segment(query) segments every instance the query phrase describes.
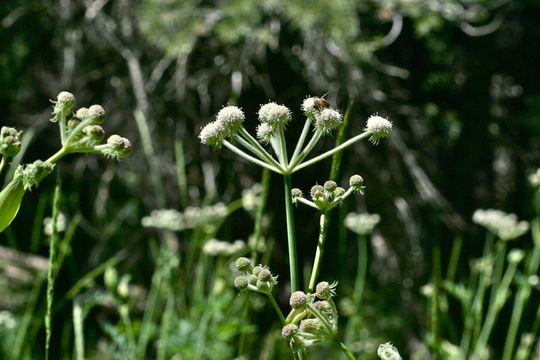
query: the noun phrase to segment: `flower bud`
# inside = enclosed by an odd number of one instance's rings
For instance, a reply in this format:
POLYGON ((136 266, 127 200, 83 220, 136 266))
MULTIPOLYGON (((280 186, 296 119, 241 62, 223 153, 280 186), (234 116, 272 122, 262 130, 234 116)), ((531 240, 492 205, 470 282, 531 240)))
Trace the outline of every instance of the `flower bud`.
POLYGON ((525 254, 523 250, 518 249, 514 249, 509 252, 507 257, 509 262, 515 264, 516 264, 522 261, 525 256, 525 254))
POLYGON ((248 276, 248 281, 250 285, 256 286, 258 281, 258 277, 255 275, 252 274, 248 276))
POLYGON ((258 265, 253 268, 252 273, 253 275, 258 276, 259 274, 265 267, 262 266, 262 265, 258 265))
POLYGON ((285 106, 281 105, 272 102, 261 106, 258 113, 259 119, 261 123, 265 123, 273 127, 277 127, 286 125, 291 119, 291 113, 289 109, 285 106))
POLYGON ((75 103, 75 97, 69 92, 63 91, 58 94, 56 101, 51 101, 54 105, 53 110, 53 115, 54 115, 52 119, 49 119, 53 122, 57 122, 60 117, 58 116, 66 116, 68 112, 70 112, 73 107, 75 103))
POLYGON ((381 360, 400 360, 402 359, 396 347, 394 346, 389 342, 380 345, 377 351, 377 354, 381 360))
POLYGON ((5 157, 12 157, 16 155, 20 151, 21 143, 21 136, 22 132, 18 132, 15 128, 7 127, 3 126, 0 131, 0 154, 5 157))
POLYGON ((19 178, 22 182, 26 190, 38 185, 44 178, 52 172, 54 168, 54 164, 38 160, 30 164, 20 165, 17 169, 15 173, 15 178, 19 178))
POLYGON ((315 293, 318 298, 324 300, 328 299, 336 295, 335 292, 335 288, 337 285, 337 283, 329 284, 328 282, 324 281, 323 282, 319 282, 316 287, 316 291, 315 293))
POLYGON ((345 189, 341 187, 337 187, 334 191, 334 195, 335 197, 339 197, 343 195, 345 193, 345 189))
POLYGON ((108 267, 105 272, 104 275, 104 281, 105 285, 109 290, 114 291, 116 288, 118 284, 118 274, 117 270, 113 267, 108 267))
POLYGON ((313 307, 321 313, 324 314, 326 314, 333 311, 332 307, 328 301, 324 300, 320 300, 313 303, 313 307))
POLYGON ((258 280, 256 284, 256 288, 257 287, 259 291, 264 292, 270 292, 273 286, 274 285, 270 282, 258 280))
POLYGON ((363 184, 364 180, 363 179, 360 175, 352 175, 349 181, 349 185, 355 189, 357 191, 362 192, 363 188, 364 190, 363 184))
POLYGON ((273 136, 274 136, 277 130, 277 127, 272 126, 267 123, 262 123, 260 124, 259 124, 256 131, 257 131, 257 138, 263 143, 268 144, 273 136))
POLYGON ((285 325, 282 329, 282 335, 285 339, 289 340, 294 336, 296 335, 298 331, 298 327, 294 324, 287 324, 289 325, 285 325))
POLYGON ((319 333, 323 331, 324 327, 322 323, 319 319, 313 318, 308 318, 310 319, 305 319, 301 321, 300 325, 299 330, 303 332, 314 333, 319 333))
POLYGON ((342 115, 337 111, 333 109, 327 108, 317 113, 315 119, 315 125, 316 129, 321 131, 327 133, 338 127, 342 124, 342 115))
POLYGON ((131 279, 131 275, 124 275, 120 280, 120 281, 117 288, 117 292, 120 297, 124 299, 128 297, 129 293, 129 283, 131 279))
POLYGON ((313 200, 317 200, 324 196, 324 190, 323 186, 319 185, 314 185, 311 189, 310 194, 313 200))
POLYGON ((365 131, 370 133, 371 135, 369 140, 374 144, 378 144, 379 140, 382 138, 387 137, 390 133, 392 129, 392 123, 388 120, 382 117, 377 115, 372 115, 374 116, 369 117, 366 124, 365 131))
POLYGON ((82 121, 83 121, 90 117, 89 113, 89 109, 85 107, 81 107, 83 108, 79 108, 76 112, 75 117, 82 121))
POLYGON ((108 138, 107 143, 108 147, 103 151, 105 155, 109 157, 120 158, 127 157, 131 152, 131 144, 129 140, 118 135, 113 135, 108 138))
POLYGON ((263 269, 259 272, 258 277, 258 278, 260 281, 267 282, 272 280, 272 276, 271 272, 267 269, 263 269))
POLYGON ((212 122, 203 127, 199 135, 200 142, 206 145, 212 145, 210 146, 220 147, 223 143, 226 134, 222 131, 221 126, 218 122, 212 122))
POLYGON ((337 185, 335 181, 333 181, 329 180, 324 183, 324 190, 330 192, 334 192, 334 191, 337 187, 337 185))
POLYGON ((297 309, 301 308, 306 305, 306 304, 308 300, 308 296, 302 291, 295 291, 295 292, 291 294, 290 301, 290 305, 293 309, 297 309))
POLYGON ((73 117, 67 121, 67 131, 69 132, 75 129, 81 122, 81 120, 80 119, 76 117, 73 117))
POLYGON ((292 202, 295 203, 299 200, 297 199, 300 198, 304 195, 303 194, 301 190, 297 188, 293 188, 291 191, 292 202))
POLYGON ((100 124, 104 122, 105 118, 105 111, 101 105, 92 105, 88 110, 88 116, 94 124, 100 124))
POLYGON ((236 277, 234 280, 234 287, 241 291, 246 289, 247 288, 249 284, 249 280, 247 276, 243 276, 243 275, 236 277))
POLYGON ((216 121, 220 126, 226 137, 233 135, 239 131, 245 119, 245 115, 241 109, 235 106, 228 106, 221 109, 218 113, 216 117, 216 121))
POLYGON ((253 267, 251 260, 245 257, 241 257, 236 260, 235 265, 237 269, 238 270, 245 273, 248 273, 252 271, 253 267))
POLYGON ((83 132, 89 145, 91 146, 99 144, 104 137, 105 133, 103 128, 99 125, 89 125, 85 127, 84 126, 83 132))

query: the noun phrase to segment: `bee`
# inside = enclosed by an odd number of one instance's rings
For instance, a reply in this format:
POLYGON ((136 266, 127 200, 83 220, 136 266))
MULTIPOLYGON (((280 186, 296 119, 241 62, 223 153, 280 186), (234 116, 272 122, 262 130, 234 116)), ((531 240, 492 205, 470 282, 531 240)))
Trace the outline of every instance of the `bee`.
POLYGON ((326 108, 328 108, 330 107, 330 103, 324 98, 326 95, 326 94, 316 99, 315 102, 315 107, 320 111, 326 108))

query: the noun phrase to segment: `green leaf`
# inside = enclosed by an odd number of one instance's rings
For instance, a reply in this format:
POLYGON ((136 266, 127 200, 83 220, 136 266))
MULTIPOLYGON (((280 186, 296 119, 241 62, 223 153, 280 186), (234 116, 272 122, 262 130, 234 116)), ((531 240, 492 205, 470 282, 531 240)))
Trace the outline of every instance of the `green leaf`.
POLYGON ((23 183, 20 178, 16 178, 11 181, 0 193, 0 233, 3 232, 6 227, 8 227, 13 220, 16 216, 20 207, 21 202, 25 192, 25 189, 23 183))

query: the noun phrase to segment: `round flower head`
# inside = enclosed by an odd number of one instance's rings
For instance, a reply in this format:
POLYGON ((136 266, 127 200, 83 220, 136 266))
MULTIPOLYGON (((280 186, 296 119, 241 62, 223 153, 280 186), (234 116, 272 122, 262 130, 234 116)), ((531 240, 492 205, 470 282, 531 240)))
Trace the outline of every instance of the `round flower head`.
POLYGON ((345 193, 345 189, 341 187, 337 187, 334 191, 334 196, 338 197, 343 195, 345 193))
POLYGON ((15 128, 7 127, 3 126, 0 131, 0 154, 6 157, 12 157, 16 155, 20 151, 21 145, 21 136, 22 132, 18 132, 15 128))
POLYGON ((265 267, 261 265, 258 265, 253 268, 252 273, 253 275, 258 276, 261 271, 266 268, 267 267, 265 267))
POLYGON ((349 179, 349 184, 354 190, 363 194, 364 187, 363 184, 364 181, 362 177, 361 176, 356 174, 356 175, 351 176, 350 181, 349 179))
POLYGON ((377 354, 381 360, 400 360, 402 359, 396 347, 394 346, 389 342, 382 344, 378 347, 377 354))
POLYGON ((265 282, 270 281, 272 280, 272 276, 271 272, 267 269, 263 269, 259 272, 258 277, 258 279, 261 281, 265 282))
POLYGON ((235 265, 237 269, 238 270, 245 273, 251 272, 253 268, 251 260, 245 257, 241 257, 236 260, 235 265))
POLYGON ((217 147, 221 146, 225 137, 225 135, 222 130, 221 125, 217 122, 211 122, 204 127, 203 127, 199 135, 199 140, 200 138, 201 143, 217 147))
POLYGON ((105 134, 104 129, 99 125, 87 125, 83 130, 84 134, 93 142, 98 143, 102 140, 105 134))
POLYGON ((101 105, 92 105, 88 110, 88 116, 92 121, 95 124, 102 124, 105 119, 105 111, 101 105))
POLYGON ((72 93, 65 91, 61 91, 57 96, 57 102, 62 104, 66 106, 72 107, 74 105, 75 101, 74 95, 72 93))
POLYGON ((58 121, 59 117, 58 116, 63 113, 63 114, 67 114, 73 107, 75 103, 75 98, 70 92, 62 91, 57 95, 57 100, 51 102, 54 104, 53 113, 55 115, 51 121, 54 122, 58 121))
POLYGON ((320 332, 325 329, 324 328, 324 327, 320 320, 315 318, 308 318, 310 319, 305 319, 301 321, 299 329, 301 332, 316 333, 320 332))
POLYGON ((244 290, 248 287, 249 283, 249 280, 247 276, 242 276, 244 275, 240 276, 239 276, 234 279, 234 286, 239 290, 244 290))
POLYGON ((256 131, 257 131, 257 138, 263 143, 268 144, 276 132, 277 131, 277 127, 275 127, 267 123, 263 123, 259 124, 256 131))
POLYGON ((317 310, 323 314, 324 314, 328 313, 332 311, 332 307, 328 301, 324 300, 320 300, 313 303, 313 307, 317 310))
POLYGON ((103 152, 108 156, 117 158, 121 158, 125 157, 129 155, 131 151, 131 144, 129 140, 125 138, 118 135, 113 135, 108 138, 107 143, 110 146, 103 152))
POLYGON ((336 295, 335 290, 337 283, 335 283, 329 284, 328 282, 324 281, 323 282, 319 282, 316 287, 316 296, 320 299, 326 300, 336 295))
POLYGON ((286 106, 280 105, 272 102, 261 106, 258 113, 259 119, 261 123, 265 123, 273 127, 283 126, 287 124, 291 119, 291 112, 286 106))
POLYGON ((258 279, 256 275, 255 275, 252 274, 248 276, 248 281, 250 285, 256 286, 258 281, 258 279))
POLYGON ((291 191, 292 201, 294 203, 296 203, 300 197, 301 198, 303 195, 303 194, 301 190, 297 188, 293 188, 291 191))
POLYGON ((315 116, 319 109, 318 110, 317 102, 318 98, 316 97, 307 97, 303 102, 301 106, 302 111, 304 112, 306 116, 310 116, 311 117, 315 116))
POLYGON ((285 339, 289 340, 290 339, 295 335, 296 335, 298 331, 298 327, 294 324, 287 324, 289 325, 285 325, 282 329, 282 335, 285 339))
POLYGON ((516 264, 520 262, 524 258, 525 254, 523 250, 518 249, 514 249, 510 251, 507 257, 509 262, 512 263, 516 264))
POLYGON ((321 131, 327 133, 338 127, 342 124, 342 115, 336 110, 330 108, 326 108, 316 114, 315 121, 315 125, 316 129, 321 131))
POLYGON ((333 181, 329 180, 324 183, 324 190, 331 192, 333 192, 337 187, 337 185, 335 181, 333 181))
POLYGON ((390 133, 392 129, 392 123, 388 120, 382 117, 377 115, 372 115, 374 116, 369 117, 366 124, 365 131, 369 132, 371 135, 369 140, 374 144, 378 144, 379 140, 382 138, 387 137, 390 133))
POLYGON ((313 200, 314 200, 318 199, 322 197, 324 193, 324 187, 320 185, 314 185, 311 189, 310 194, 313 200))
POLYGON ((291 294, 290 301, 290 306, 294 309, 298 309, 302 307, 307 303, 308 299, 308 297, 304 292, 300 291, 295 291, 295 292, 291 294))
POLYGON ((218 113, 216 117, 216 121, 220 126, 222 130, 225 134, 225 136, 231 136, 239 131, 245 119, 244 112, 239 108, 235 106, 228 106, 221 109, 218 113))
POLYGON ((78 109, 75 115, 77 119, 83 120, 87 119, 89 116, 89 109, 85 107, 81 107, 83 108, 78 109))

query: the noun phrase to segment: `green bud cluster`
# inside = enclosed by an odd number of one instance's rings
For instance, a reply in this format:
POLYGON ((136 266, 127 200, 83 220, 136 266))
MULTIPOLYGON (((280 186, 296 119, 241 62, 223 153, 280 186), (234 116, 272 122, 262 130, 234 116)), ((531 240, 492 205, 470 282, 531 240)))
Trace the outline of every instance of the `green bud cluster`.
POLYGON ((330 210, 336 206, 341 204, 352 192, 357 192, 363 195, 364 186, 362 177, 358 175, 353 175, 349 180, 350 187, 348 191, 343 188, 338 186, 336 182, 331 180, 325 182, 324 185, 315 185, 311 188, 310 193, 311 201, 303 197, 303 192, 299 189, 295 188, 291 190, 292 199, 293 203, 301 202, 309 206, 316 208, 321 211, 325 212, 330 210))
POLYGON ((311 294, 307 294, 302 291, 293 292, 290 297, 289 303, 292 309, 285 320, 285 325, 282 329, 282 336, 286 339, 292 351, 303 352, 310 346, 317 344, 334 341, 333 340, 337 331, 337 321, 338 317, 336 307, 332 299, 336 294, 335 290, 337 283, 329 283, 324 281, 317 284, 315 293, 311 294))
POLYGON ((17 155, 20 150, 21 144, 21 138, 22 132, 17 131, 15 128, 3 126, 0 131, 0 153, 3 157, 8 158, 17 155))
POLYGON ((237 276, 234 280, 234 285, 239 291, 250 290, 263 293, 270 293, 275 285, 277 285, 277 276, 273 275, 267 266, 261 265, 253 266, 252 261, 245 257, 241 257, 236 260, 235 265, 236 268, 242 275, 237 276))

